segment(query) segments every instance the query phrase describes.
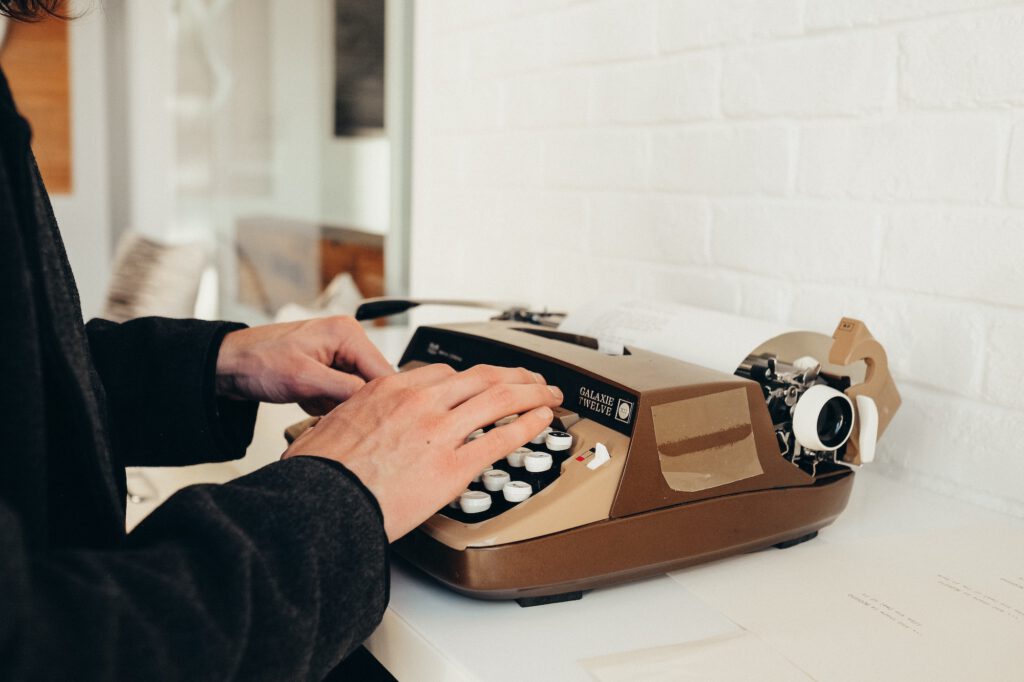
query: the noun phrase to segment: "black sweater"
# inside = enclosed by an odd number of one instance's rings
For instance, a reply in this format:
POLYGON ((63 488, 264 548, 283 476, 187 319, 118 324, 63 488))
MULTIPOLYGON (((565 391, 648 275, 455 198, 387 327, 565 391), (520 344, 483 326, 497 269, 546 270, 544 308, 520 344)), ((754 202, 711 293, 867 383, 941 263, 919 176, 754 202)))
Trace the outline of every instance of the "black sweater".
POLYGON ((387 602, 386 538, 377 502, 355 476, 336 463, 304 456, 277 463, 228 484, 193 486, 177 493, 127 536, 124 531, 125 465, 180 465, 240 458, 251 439, 257 405, 216 399, 212 374, 222 337, 240 324, 146 318, 118 325, 100 320, 83 326, 76 288, 48 200, 29 148, 30 129, 16 110, 0 70, 0 679, 189 679, 319 679, 375 629, 387 602))

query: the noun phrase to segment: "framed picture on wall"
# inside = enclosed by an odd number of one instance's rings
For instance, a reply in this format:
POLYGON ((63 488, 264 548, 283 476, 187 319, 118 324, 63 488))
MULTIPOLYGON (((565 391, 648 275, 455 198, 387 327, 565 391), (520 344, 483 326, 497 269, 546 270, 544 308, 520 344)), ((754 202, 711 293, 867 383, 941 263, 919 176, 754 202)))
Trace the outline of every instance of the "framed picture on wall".
POLYGON ((380 135, 384 133, 385 89, 385 0, 335 0, 334 15, 334 136, 339 137, 366 135, 380 135))

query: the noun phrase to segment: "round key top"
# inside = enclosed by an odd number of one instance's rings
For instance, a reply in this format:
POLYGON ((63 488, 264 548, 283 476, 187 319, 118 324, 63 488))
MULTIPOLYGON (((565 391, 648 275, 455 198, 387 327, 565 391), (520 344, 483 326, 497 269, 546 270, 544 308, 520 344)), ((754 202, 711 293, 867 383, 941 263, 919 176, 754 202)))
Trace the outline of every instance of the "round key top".
POLYGON ((478 429, 468 435, 464 442, 469 443, 476 439, 484 435, 484 429, 478 429))
POLYGON ((528 455, 524 457, 524 465, 527 471, 533 473, 538 473, 547 471, 551 469, 553 461, 552 457, 550 453, 538 451, 539 452, 532 452, 528 455))
POLYGON ((513 423, 517 418, 518 420, 519 415, 510 415, 500 419, 494 423, 494 427, 499 427, 507 425, 513 423))
POLYGON ((460 497, 460 506, 463 512, 469 514, 480 513, 488 510, 491 506, 491 497, 488 493, 480 491, 466 491, 460 497))
POLYGON ((545 445, 547 449, 553 452, 559 452, 569 450, 572 446, 573 438, 569 433, 560 431, 552 431, 546 435, 545 441, 545 445))
POLYGON ((510 467, 521 468, 524 466, 524 459, 527 455, 532 454, 533 451, 528 448, 520 447, 505 457, 510 467))
POLYGON ((482 477, 484 486, 488 491, 495 492, 502 490, 505 484, 511 480, 509 473, 495 468, 484 473, 482 477))
POLYGON ((506 501, 513 503, 518 503, 530 497, 532 493, 532 487, 528 483, 521 481, 510 481, 504 485, 502 489, 503 495, 506 501))
POLYGON ((545 429, 531 440, 530 443, 536 445, 541 445, 545 444, 547 435, 554 430, 550 427, 545 427, 545 429))

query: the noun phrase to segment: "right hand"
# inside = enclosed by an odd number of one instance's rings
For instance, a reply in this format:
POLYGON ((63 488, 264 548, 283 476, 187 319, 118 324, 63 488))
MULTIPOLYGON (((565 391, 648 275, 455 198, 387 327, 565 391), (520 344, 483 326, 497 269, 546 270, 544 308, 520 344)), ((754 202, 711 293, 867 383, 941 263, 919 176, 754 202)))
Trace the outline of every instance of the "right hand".
POLYGON ((446 364, 434 364, 374 380, 298 437, 281 458, 306 455, 328 458, 344 464, 374 494, 382 510, 387 537, 391 542, 406 534, 459 495, 479 472, 544 430, 553 417, 552 407, 562 403, 562 393, 557 387, 547 386, 542 376, 521 368, 502 368, 483 364, 459 373, 446 364), (510 424, 498 427, 468 444, 464 441, 471 432, 510 414, 522 415, 510 424))

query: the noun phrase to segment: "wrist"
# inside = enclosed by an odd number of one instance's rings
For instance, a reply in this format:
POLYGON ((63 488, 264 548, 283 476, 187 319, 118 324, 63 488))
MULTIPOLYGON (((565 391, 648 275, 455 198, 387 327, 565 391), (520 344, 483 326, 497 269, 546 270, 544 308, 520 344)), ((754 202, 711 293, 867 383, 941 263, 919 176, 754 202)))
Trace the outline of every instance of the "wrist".
POLYGON ((217 354, 214 375, 214 388, 216 396, 237 399, 241 399, 240 386, 242 374, 242 353, 239 347, 239 333, 245 330, 236 330, 228 333, 222 338, 217 354))

